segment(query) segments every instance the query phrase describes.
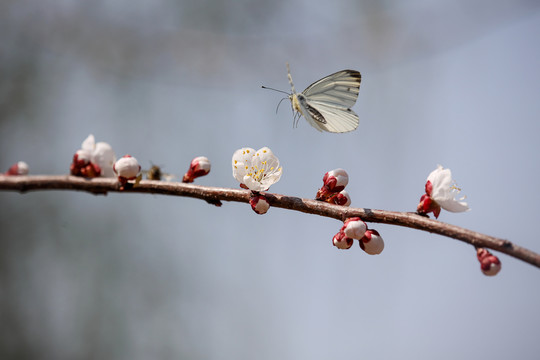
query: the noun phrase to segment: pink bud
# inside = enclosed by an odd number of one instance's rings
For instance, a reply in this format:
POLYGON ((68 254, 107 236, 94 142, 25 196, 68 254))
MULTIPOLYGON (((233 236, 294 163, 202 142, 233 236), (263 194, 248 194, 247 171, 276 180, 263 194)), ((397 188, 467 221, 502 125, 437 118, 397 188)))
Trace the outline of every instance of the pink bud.
POLYGON ((189 183, 193 182, 195 178, 207 175, 210 172, 211 166, 209 159, 203 156, 201 156, 193 159, 188 170, 183 178, 183 183, 189 183))
POLYGON ((349 178, 347 172, 343 169, 339 168, 326 173, 323 179, 324 185, 328 186, 331 191, 337 192, 343 190, 348 183, 349 178))
POLYGON ((364 234, 359 243, 362 250, 364 250, 367 254, 374 255, 380 254, 384 248, 384 242, 378 231, 369 229, 364 234))
POLYGON ((480 263, 481 267, 481 271, 487 276, 493 276, 497 274, 501 269, 502 265, 499 259, 488 251, 486 248, 477 248, 477 257, 480 263))
POLYGON ((29 168, 28 164, 23 161, 19 161, 11 166, 8 170, 4 175, 11 176, 16 176, 27 175, 29 172, 29 168))
POLYGON ((136 158, 135 158, 130 155, 126 155, 116 161, 113 167, 114 172, 117 174, 119 182, 124 186, 128 180, 134 180, 140 172, 141 168, 136 158))
POLYGON ((349 218, 345 221, 343 226, 341 230, 342 230, 347 237, 355 239, 362 239, 364 236, 367 229, 367 224, 358 217, 349 218))
POLYGON ((316 195, 316 200, 326 201, 333 196, 333 195, 342 191, 348 183, 348 175, 346 171, 342 169, 336 169, 326 173, 323 178, 323 185, 318 191, 316 195))
POLYGON ((348 206, 351 204, 351 200, 349 195, 347 191, 346 190, 342 190, 341 192, 335 195, 328 200, 328 202, 338 205, 344 206, 348 206))
POLYGON ((258 193, 252 192, 249 202, 254 212, 258 214, 265 214, 268 210, 270 206, 270 205, 267 199, 264 195, 258 193))
POLYGON ((333 245, 340 249, 349 249, 353 244, 353 239, 346 236, 344 232, 340 230, 333 238, 333 245))

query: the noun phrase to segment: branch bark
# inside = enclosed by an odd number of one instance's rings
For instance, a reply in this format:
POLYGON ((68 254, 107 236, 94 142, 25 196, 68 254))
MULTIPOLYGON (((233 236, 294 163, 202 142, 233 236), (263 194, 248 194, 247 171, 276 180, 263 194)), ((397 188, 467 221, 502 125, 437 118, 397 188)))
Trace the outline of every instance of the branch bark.
MULTIPOLYGON (((508 240, 494 237, 435 220, 410 212, 400 212, 362 208, 344 207, 314 200, 269 193, 264 193, 271 206, 303 212, 332 218, 342 221, 350 217, 359 217, 368 222, 402 226, 437 234, 459 240, 477 247, 489 248, 519 259, 540 268, 540 254, 512 243, 508 240)), ((204 186, 174 182, 144 180, 140 182, 138 186, 128 189, 122 190, 118 181, 112 178, 101 178, 87 179, 68 175, 58 176, 39 175, 35 176, 6 176, 0 175, 0 190, 9 190, 24 193, 29 191, 50 190, 65 190, 84 191, 92 193, 105 195, 109 192, 140 193, 145 193, 191 197, 204 200, 212 204, 220 206, 222 201, 249 203, 251 191, 246 190, 204 186)))

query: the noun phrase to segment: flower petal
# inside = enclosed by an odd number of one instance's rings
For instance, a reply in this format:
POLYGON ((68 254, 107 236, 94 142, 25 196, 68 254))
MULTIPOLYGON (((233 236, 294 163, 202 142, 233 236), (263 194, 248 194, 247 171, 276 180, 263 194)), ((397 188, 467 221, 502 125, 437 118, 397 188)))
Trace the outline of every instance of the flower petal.
POLYGON ((268 189, 268 187, 260 182, 255 180, 253 177, 246 175, 241 182, 247 186, 249 190, 256 191, 264 191, 268 189))
POLYGON ((466 202, 456 200, 452 198, 448 199, 436 200, 437 203, 444 209, 451 212, 463 212, 471 210, 466 202))
POLYGON ((450 197, 449 192, 450 194, 452 183, 452 178, 450 169, 445 169, 439 164, 437 169, 430 173, 427 180, 431 182, 432 186, 432 190, 430 195, 434 200, 438 201, 438 199, 446 199, 450 197))
POLYGON ((255 153, 255 150, 251 148, 242 148, 234 152, 232 159, 232 163, 233 177, 241 183, 243 183, 243 179, 245 175, 250 171, 252 158, 255 153))
POLYGON ((108 143, 102 142, 98 142, 95 146, 95 148, 92 154, 92 161, 100 166, 102 170, 102 176, 107 177, 114 177, 113 166, 116 160, 116 156, 112 148, 108 143))
POLYGON ((81 149, 86 150, 92 152, 95 148, 95 138, 93 134, 90 134, 83 142, 81 145, 81 149))

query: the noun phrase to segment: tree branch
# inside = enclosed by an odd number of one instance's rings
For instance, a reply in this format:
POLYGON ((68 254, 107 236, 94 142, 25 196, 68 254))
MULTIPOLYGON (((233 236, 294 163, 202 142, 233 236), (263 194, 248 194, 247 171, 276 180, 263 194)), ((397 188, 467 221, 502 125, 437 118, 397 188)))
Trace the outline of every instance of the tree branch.
MULTIPOLYGON (((343 221, 350 217, 359 217, 366 222, 381 223, 402 226, 429 232, 456 239, 477 247, 489 248, 506 254, 540 268, 540 254, 514 244, 510 241, 483 234, 428 218, 411 212, 398 212, 392 211, 345 207, 314 200, 269 193, 264 193, 271 206, 293 210, 332 218, 343 221)), ((113 178, 101 178, 87 179, 68 175, 60 176, 6 176, 0 175, 0 190, 11 190, 23 193, 28 191, 47 190, 74 190, 106 195, 108 192, 145 193, 191 197, 204 200, 212 204, 220 206, 222 201, 228 201, 248 203, 251 192, 247 190, 203 186, 174 182, 143 180, 135 187, 128 189, 122 190, 118 181, 113 178)))

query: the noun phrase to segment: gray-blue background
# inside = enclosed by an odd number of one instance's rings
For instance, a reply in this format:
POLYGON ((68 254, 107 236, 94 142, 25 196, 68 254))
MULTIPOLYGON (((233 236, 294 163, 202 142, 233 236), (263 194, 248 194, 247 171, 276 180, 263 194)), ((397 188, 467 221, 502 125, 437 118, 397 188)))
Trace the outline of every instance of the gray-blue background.
MULTIPOLYGON (((312 199, 325 172, 341 166, 349 172, 352 206, 403 211, 414 211, 429 173, 439 164, 450 168, 473 210, 462 214, 441 213, 440 220, 510 240, 540 252, 537 222, 540 136, 540 9, 538 1, 246 1, 135 1, 3 0, 0 6, 0 165, 3 171, 20 159, 29 163, 32 174, 67 174, 71 157, 89 133, 111 144, 118 155, 132 154, 148 169, 152 162, 181 177, 193 156, 206 155, 212 162, 212 172, 196 184, 237 188, 230 169, 231 154, 240 147, 270 147, 283 163, 284 175, 269 191, 312 199), (344 68, 358 69, 364 76, 355 110, 361 119, 358 130, 348 134, 320 134, 302 119, 294 130, 288 102, 275 113, 280 94, 260 89, 261 84, 289 91, 284 62, 288 61, 298 90, 326 75, 344 68)), ((376 225, 387 245, 380 256, 368 256, 356 246, 345 252, 332 247, 331 239, 342 224, 334 220, 275 208, 260 217, 245 204, 225 203, 220 209, 195 199, 145 195, 111 194, 105 197, 73 192, 36 192, 24 195, 0 192, 0 355, 4 358, 77 359, 509 359, 537 359, 540 352, 540 270, 502 254, 503 271, 493 279, 482 275, 472 247, 458 241, 404 228, 376 225)))

